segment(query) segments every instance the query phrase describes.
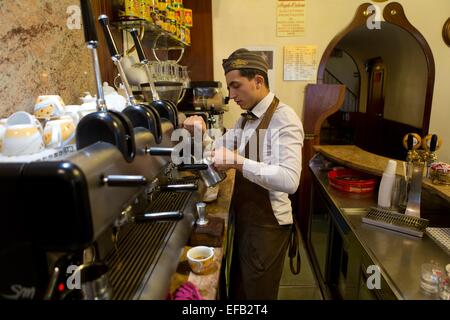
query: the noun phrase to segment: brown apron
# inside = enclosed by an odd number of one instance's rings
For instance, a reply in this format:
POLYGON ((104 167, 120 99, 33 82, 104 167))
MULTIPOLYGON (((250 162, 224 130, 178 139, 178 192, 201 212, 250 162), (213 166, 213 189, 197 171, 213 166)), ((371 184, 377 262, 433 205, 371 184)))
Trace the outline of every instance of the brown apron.
MULTIPOLYGON (((253 300, 273 300, 277 299, 279 282, 281 278, 286 252, 288 247, 291 225, 279 225, 272 208, 269 196, 269 191, 243 177, 242 173, 237 171, 233 199, 235 218, 235 235, 234 239, 230 283, 230 298, 238 300, 248 299, 253 300)), ((260 160, 261 142, 257 131, 267 129, 279 102, 278 98, 275 97, 265 114, 255 132, 258 146, 258 163, 260 160)), ((249 147, 248 142, 245 149, 247 158, 249 147)), ((242 130, 246 122, 245 117, 242 124, 242 130)), ((254 141, 253 137, 249 141, 254 141)))

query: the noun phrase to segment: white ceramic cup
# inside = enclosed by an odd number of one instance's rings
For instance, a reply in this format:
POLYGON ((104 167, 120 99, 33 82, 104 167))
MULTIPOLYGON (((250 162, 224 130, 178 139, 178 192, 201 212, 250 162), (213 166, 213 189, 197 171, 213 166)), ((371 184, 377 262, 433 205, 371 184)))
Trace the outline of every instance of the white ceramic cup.
POLYGON ((45 145, 49 148, 60 148, 70 144, 75 144, 75 135, 76 127, 74 123, 72 118, 68 117, 62 119, 52 120, 48 121, 45 126, 44 131, 44 139, 45 145))
POLYGON ((127 104, 127 103, 126 99, 122 96, 116 93, 113 93, 105 95, 105 101, 107 105, 108 109, 113 110, 120 112, 124 110, 127 104))
POLYGON ((4 122, 0 122, 0 152, 2 152, 3 146, 3 140, 6 129, 6 121, 4 122))
POLYGON ((13 125, 32 124, 38 124, 39 122, 34 116, 27 112, 23 111, 17 111, 7 118, 6 123, 7 126, 13 125))
POLYGON ((58 117, 65 113, 65 105, 63 99, 58 95, 45 95, 43 96, 39 96, 36 101, 34 108, 34 114, 37 118, 42 119, 46 119, 58 117))
POLYGON ((43 133, 43 129, 41 124, 39 120, 29 113, 24 111, 18 111, 13 114, 6 119, 6 121, 5 126, 22 125, 28 125, 28 124, 37 126, 37 127, 41 134, 43 133))
POLYGON ((187 259, 190 266, 193 272, 198 274, 202 274, 209 270, 214 261, 214 248, 206 246, 196 246, 188 250, 187 255, 187 259))
POLYGON ((32 154, 37 153, 44 150, 45 146, 43 140, 42 135, 39 128, 36 124, 19 124, 15 125, 8 125, 5 130, 3 140, 3 148, 2 153, 7 156, 19 156, 32 154))
POLYGON ((79 105, 67 105, 65 108, 65 114, 59 118, 62 119, 70 117, 73 121, 76 127, 80 119, 80 113, 79 115, 80 107, 79 105))

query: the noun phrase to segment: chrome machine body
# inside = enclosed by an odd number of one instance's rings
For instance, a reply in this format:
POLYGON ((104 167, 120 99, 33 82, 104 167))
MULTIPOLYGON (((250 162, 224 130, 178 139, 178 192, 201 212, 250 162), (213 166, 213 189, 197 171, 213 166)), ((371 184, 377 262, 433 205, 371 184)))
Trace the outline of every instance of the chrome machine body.
POLYGON ((73 294, 78 288, 70 290, 68 281, 75 267, 93 262, 105 264, 112 289, 111 299, 164 299, 168 293, 171 277, 177 267, 180 253, 187 242, 195 220, 196 180, 190 177, 180 180, 178 176, 172 176, 172 181, 168 180, 170 158, 150 155, 148 151, 150 147, 173 147, 174 143, 169 139, 174 128, 170 122, 163 121, 163 138, 160 144, 156 144, 152 134, 145 128, 135 128, 136 156, 132 162, 127 161, 117 147, 105 142, 98 142, 59 159, 26 163, 5 163, 0 165, 0 198, 4 206, 0 228, 0 298, 11 299, 69 299, 84 298, 79 294, 73 294), (186 189, 169 188, 171 184, 187 185, 186 189))

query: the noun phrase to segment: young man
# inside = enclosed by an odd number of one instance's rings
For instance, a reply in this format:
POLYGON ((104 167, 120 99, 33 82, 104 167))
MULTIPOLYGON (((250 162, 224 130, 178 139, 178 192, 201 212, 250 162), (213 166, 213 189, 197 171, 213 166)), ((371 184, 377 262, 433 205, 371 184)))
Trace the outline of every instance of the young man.
MULTIPOLYGON (((231 299, 277 299, 278 289, 288 245, 293 220, 291 204, 288 195, 294 193, 298 188, 301 170, 301 151, 304 135, 301 121, 291 107, 279 101, 269 89, 267 73, 269 64, 260 56, 245 49, 239 49, 222 62, 230 97, 245 111, 234 127, 214 143, 215 149, 212 154, 215 166, 221 170, 236 168, 236 177, 233 204, 235 215, 235 233, 231 274, 230 295, 231 299)), ((206 127, 201 117, 186 118, 183 126, 192 133, 195 126, 201 126, 203 133, 206 127)))

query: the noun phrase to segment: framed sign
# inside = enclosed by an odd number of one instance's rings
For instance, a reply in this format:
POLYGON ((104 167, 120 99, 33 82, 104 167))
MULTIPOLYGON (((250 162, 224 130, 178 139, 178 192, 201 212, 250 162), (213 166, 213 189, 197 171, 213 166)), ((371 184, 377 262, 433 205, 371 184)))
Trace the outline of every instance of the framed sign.
POLYGON ((313 45, 289 45, 284 47, 284 80, 290 80, 311 81, 315 80, 316 76, 317 66, 317 61, 316 56, 317 46, 313 45))
POLYGON ((295 37, 304 36, 305 30, 305 16, 306 0, 277 0, 277 8, 276 29, 276 33, 277 37, 295 37))

